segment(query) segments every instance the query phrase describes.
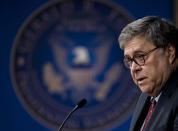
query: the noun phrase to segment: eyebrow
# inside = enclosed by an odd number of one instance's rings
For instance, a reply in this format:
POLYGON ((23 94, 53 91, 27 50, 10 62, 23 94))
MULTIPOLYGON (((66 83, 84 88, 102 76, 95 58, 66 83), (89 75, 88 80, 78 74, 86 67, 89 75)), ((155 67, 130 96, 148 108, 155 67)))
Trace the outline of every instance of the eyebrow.
POLYGON ((143 53, 147 53, 144 51, 135 51, 134 54, 143 53))
MULTIPOLYGON (((133 55, 133 56, 140 53, 147 53, 144 51, 138 50, 134 52, 133 55)), ((124 57, 131 58, 129 55, 125 55, 124 53, 124 57)))

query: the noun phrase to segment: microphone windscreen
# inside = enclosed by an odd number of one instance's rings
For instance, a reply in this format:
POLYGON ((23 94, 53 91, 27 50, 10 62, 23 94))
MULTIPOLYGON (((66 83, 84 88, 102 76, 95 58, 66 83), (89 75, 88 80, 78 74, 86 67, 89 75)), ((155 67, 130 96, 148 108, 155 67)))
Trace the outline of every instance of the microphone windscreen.
POLYGON ((83 100, 79 101, 77 105, 78 105, 78 108, 82 108, 87 102, 87 100, 85 99, 81 99, 83 100))

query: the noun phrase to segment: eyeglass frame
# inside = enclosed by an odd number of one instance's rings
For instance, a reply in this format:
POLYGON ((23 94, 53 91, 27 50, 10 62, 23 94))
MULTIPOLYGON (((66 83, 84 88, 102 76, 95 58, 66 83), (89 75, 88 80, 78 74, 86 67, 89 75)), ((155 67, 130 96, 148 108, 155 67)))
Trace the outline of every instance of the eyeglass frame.
POLYGON ((150 53, 158 49, 158 48, 162 48, 160 47, 156 47, 146 53, 141 55, 136 56, 135 54, 133 57, 133 58, 129 58, 129 59, 124 57, 123 62, 126 68, 130 69, 132 65, 133 61, 138 65, 140 66, 144 66, 145 64, 145 56, 149 55, 150 53), (129 65, 128 59, 131 63, 129 65), (142 63, 141 65, 140 62, 137 62, 142 60, 141 64, 142 63), (135 57, 137 57, 137 61, 135 58, 135 57), (140 60, 138 60, 139 58, 140 56, 140 60))

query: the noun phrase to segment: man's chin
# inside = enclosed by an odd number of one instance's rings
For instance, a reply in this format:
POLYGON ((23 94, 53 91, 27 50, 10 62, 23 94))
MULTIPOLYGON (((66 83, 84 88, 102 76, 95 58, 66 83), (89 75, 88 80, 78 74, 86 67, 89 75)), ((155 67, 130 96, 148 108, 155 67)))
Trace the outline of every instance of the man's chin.
POLYGON ((150 94, 150 86, 144 85, 140 86, 139 87, 142 92, 143 93, 150 94))

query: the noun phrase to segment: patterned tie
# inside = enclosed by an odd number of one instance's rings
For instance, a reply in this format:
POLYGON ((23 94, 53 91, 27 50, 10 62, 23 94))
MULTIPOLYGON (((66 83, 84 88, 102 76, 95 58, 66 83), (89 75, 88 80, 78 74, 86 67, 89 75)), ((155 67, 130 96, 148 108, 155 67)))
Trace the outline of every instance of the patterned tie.
POLYGON ((150 107, 147 115, 145 121, 142 131, 144 131, 147 125, 149 120, 150 120, 152 113, 156 104, 156 100, 154 98, 151 103, 152 103, 150 107))

